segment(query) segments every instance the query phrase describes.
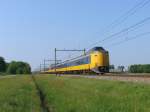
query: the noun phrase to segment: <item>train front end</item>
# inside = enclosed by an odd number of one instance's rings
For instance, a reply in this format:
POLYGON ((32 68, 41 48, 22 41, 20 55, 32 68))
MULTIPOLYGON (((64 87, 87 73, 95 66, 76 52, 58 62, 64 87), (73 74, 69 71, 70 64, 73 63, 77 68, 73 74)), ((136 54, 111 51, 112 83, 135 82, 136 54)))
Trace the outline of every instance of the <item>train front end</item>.
POLYGON ((94 48, 90 51, 91 53, 90 52, 91 56, 91 62, 90 66, 91 70, 97 73, 108 73, 109 71, 109 55, 108 50, 107 52, 104 48, 100 47, 96 47, 94 48))

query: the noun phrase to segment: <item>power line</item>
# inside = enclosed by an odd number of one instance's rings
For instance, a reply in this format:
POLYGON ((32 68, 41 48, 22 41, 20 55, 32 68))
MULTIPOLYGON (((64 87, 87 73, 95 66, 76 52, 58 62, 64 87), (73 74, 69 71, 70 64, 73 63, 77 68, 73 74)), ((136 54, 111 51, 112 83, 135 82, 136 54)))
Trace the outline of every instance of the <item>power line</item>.
POLYGON ((134 30, 132 29, 137 29, 139 25, 141 25, 150 20, 150 17, 148 17, 146 18, 131 26, 122 30, 107 37, 102 40, 101 40, 97 42, 96 42, 90 46, 85 49, 87 49, 92 46, 95 45, 96 45, 110 39, 124 32, 128 32, 132 30, 130 29, 134 30))
POLYGON ((136 26, 132 29, 131 30, 127 30, 119 34, 117 35, 119 36, 114 36, 111 38, 108 39, 110 40, 106 42, 112 41, 116 39, 121 38, 121 37, 129 34, 129 32, 132 32, 138 29, 139 28, 140 28, 146 24, 146 22, 143 23, 136 26))
POLYGON ((145 32, 143 33, 142 33, 130 38, 117 42, 110 45, 108 47, 119 45, 123 43, 131 40, 136 39, 140 37, 147 36, 145 35, 150 35, 150 32, 145 32))
MULTIPOLYGON (((136 5, 129 10, 117 19, 110 24, 107 28, 111 28, 111 29, 117 26, 126 20, 131 16, 135 14, 137 11, 141 9, 150 2, 150 0, 141 0, 140 2, 136 3, 136 5)), ((96 44, 100 43, 112 37, 115 37, 115 35, 118 35, 122 33, 123 32, 129 32, 129 31, 128 27, 127 29, 125 29, 120 32, 114 34, 108 37, 105 38, 107 39, 104 39, 93 44, 86 48, 87 49, 95 45, 96 44)))
POLYGON ((128 18, 130 17, 128 16, 131 16, 135 14, 138 10, 142 8, 150 2, 150 0, 142 0, 141 2, 137 3, 134 7, 129 10, 124 14, 117 19, 108 26, 109 27, 112 29, 113 28, 117 26, 121 23, 123 22, 128 18))
MULTIPOLYGON (((150 0, 142 0, 141 2, 137 3, 134 7, 129 10, 124 14, 117 19, 108 26, 108 28, 111 28, 112 29, 117 26, 121 23, 125 21, 128 17, 134 15, 138 10, 142 8, 150 2, 150 0)), ((93 44, 92 44, 88 47, 86 48, 89 48, 95 45, 96 44, 100 43, 106 40, 107 40, 107 36, 106 39, 104 39, 100 41, 96 42, 93 44)))

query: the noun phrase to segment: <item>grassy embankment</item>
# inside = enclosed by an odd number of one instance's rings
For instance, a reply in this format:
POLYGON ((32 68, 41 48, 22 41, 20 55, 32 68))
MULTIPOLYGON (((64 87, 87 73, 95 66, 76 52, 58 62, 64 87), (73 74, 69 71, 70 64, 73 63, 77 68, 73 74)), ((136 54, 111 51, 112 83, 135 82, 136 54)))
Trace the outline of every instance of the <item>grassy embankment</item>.
POLYGON ((5 77, 1 76, 0 79, 0 112, 41 112, 40 100, 38 95, 37 92, 35 85, 31 77, 32 76, 7 76, 5 77))
POLYGON ((76 77, 76 78, 67 77, 63 77, 63 76, 59 77, 47 75, 36 75, 36 80, 40 88, 43 92, 45 95, 47 103, 51 111, 56 112, 150 112, 150 85, 138 84, 129 82, 109 81, 93 79, 81 78, 76 77))

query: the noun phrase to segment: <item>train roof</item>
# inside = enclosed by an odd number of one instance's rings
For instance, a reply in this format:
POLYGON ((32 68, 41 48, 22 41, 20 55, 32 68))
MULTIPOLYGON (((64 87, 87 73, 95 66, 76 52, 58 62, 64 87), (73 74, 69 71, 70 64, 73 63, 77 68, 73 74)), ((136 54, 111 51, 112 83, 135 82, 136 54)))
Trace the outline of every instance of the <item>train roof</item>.
POLYGON ((87 52, 89 53, 95 51, 107 51, 102 47, 95 47, 91 49, 87 52))

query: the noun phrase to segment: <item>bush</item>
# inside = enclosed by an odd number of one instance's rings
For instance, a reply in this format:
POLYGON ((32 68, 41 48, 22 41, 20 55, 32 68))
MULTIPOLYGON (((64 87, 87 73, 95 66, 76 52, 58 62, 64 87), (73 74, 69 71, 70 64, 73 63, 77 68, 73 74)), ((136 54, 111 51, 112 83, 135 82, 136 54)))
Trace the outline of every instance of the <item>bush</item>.
POLYGON ((29 64, 24 62, 20 62, 12 61, 9 65, 7 71, 7 73, 12 74, 30 74, 31 72, 31 68, 29 64))
POLYGON ((140 64, 138 65, 132 65, 129 67, 129 71, 132 73, 150 73, 150 64, 146 64, 142 65, 140 64))

